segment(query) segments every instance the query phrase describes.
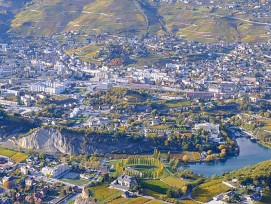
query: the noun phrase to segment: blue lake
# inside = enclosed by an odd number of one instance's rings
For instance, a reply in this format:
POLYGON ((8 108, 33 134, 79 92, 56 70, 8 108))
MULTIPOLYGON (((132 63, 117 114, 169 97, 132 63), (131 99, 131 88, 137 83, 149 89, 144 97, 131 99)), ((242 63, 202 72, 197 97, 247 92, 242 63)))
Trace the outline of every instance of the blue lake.
POLYGON ((180 167, 180 170, 184 169, 188 169, 192 170, 195 174, 201 174, 205 176, 209 177, 213 175, 220 175, 226 172, 232 171, 233 170, 240 169, 246 166, 256 164, 262 161, 268 160, 271 159, 271 149, 265 147, 255 142, 253 142, 246 138, 237 138, 236 140, 240 148, 240 153, 238 156, 230 158, 224 161, 219 161, 207 163, 201 163, 191 164, 180 167))

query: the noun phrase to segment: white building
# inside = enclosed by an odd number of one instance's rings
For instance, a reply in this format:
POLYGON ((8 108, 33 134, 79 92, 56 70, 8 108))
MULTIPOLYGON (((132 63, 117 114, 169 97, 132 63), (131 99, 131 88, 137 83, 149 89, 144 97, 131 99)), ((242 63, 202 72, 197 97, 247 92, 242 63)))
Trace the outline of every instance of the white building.
POLYGON ((204 130, 210 132, 214 134, 218 134, 220 133, 219 128, 219 124, 207 123, 198 123, 200 124, 195 124, 195 125, 194 129, 197 130, 203 129, 204 130))
POLYGON ((215 142, 222 144, 225 142, 222 142, 219 133, 220 135, 219 124, 207 123, 201 123, 199 124, 195 124, 195 125, 194 129, 197 130, 205 130, 205 131, 210 133, 209 135, 211 139, 215 142))
POLYGON ((26 166, 22 166, 21 169, 21 173, 25 175, 28 175, 28 168, 26 166))
POLYGON ((30 85, 29 89, 33 92, 43 92, 47 93, 51 95, 58 94, 60 94, 64 92, 66 88, 64 84, 59 82, 38 82, 38 83, 30 85))
POLYGON ((69 165, 66 163, 62 164, 56 166, 52 168, 50 167, 46 167, 42 168, 42 171, 41 171, 43 175, 49 175, 53 177, 57 177, 64 173, 64 172, 69 170, 69 165))

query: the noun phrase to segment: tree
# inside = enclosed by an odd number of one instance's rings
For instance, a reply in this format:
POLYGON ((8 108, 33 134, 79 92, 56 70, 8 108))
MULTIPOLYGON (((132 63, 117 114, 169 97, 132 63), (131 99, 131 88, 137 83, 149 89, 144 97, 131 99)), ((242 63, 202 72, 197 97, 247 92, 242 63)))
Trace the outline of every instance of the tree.
POLYGON ((60 192, 60 196, 62 197, 66 196, 67 193, 65 189, 62 189, 60 192))
POLYGON ((11 183, 9 181, 5 181, 3 184, 3 187, 7 189, 11 189, 11 183))
POLYGON ((171 155, 170 151, 168 151, 166 159, 168 163, 170 161, 170 157, 171 155))
POLYGON ((206 157, 206 161, 210 161, 214 159, 214 156, 213 155, 209 155, 206 157))
POLYGON ((183 162, 187 163, 189 160, 189 159, 188 155, 184 155, 182 158, 183 162))
POLYGON ((227 156, 226 155, 226 149, 222 149, 221 152, 220 156, 221 155, 223 157, 227 156))
POLYGON ((155 108, 151 113, 151 117, 154 118, 156 116, 157 112, 157 110, 155 108))
POLYGON ((264 117, 269 118, 270 118, 270 113, 271 112, 267 111, 264 113, 264 117))

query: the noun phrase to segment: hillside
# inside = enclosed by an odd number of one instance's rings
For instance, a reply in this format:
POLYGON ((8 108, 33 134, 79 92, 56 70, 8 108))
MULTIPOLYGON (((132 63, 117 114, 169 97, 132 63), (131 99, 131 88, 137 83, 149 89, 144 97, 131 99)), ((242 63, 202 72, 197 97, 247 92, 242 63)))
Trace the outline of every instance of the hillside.
MULTIPOLYGON (((171 3, 164 3, 167 1, 151 0, 78 0, 74 1, 60 0, 33 0, 27 4, 14 16, 4 17, 10 19, 11 23, 9 32, 16 34, 33 35, 50 35, 61 32, 85 30, 88 33, 103 33, 135 35, 143 34, 147 32, 151 34, 157 34, 172 33, 183 37, 188 40, 194 40, 204 42, 217 42, 221 41, 226 42, 242 41, 247 42, 263 41, 267 42, 269 38, 268 28, 270 19, 266 14, 268 7, 264 4, 259 8, 253 4, 254 2, 249 0, 240 2, 237 4, 230 0, 216 0, 211 5, 210 1, 202 0, 200 4, 192 1, 188 3, 173 1, 168 1, 171 3), (233 9, 228 5, 234 5, 233 9), (261 13, 266 15, 259 15, 261 13)), ((23 4, 13 3, 7 6, 14 9, 20 8, 23 4)), ((9 26, 7 22, 4 27, 7 30, 9 26)), ((7 1, 1 0, 2 3, 7 1)))
MULTIPOLYGON (((97 132, 86 129, 69 129, 61 127, 42 127, 40 128, 32 129, 28 134, 22 135, 16 140, 15 139, 14 144, 25 149, 32 149, 35 151, 42 151, 48 153, 82 154, 92 154, 96 152, 101 154, 110 153, 125 153, 134 154, 144 152, 152 152, 155 147, 158 146, 162 148, 169 148, 164 145, 164 141, 163 139, 155 141, 149 140, 143 140, 143 138, 133 138, 122 135, 115 135, 110 132, 97 132)), ((172 145, 170 150, 178 148, 176 146, 172 145)))
POLYGON ((19 116, 10 115, 5 112, 1 110, 0 111, 0 138, 2 139, 12 134, 19 133, 25 133, 29 131, 30 129, 35 127, 35 124, 30 120, 26 118, 19 116))
POLYGON ((10 28, 10 24, 16 14, 20 12, 20 9, 30 0, 0 0, 0 36, 1 36, 7 32, 10 28))
POLYGON ((76 30, 85 30, 91 33, 102 33, 100 32, 119 33, 125 32, 138 33, 146 31, 147 24, 143 10, 139 9, 135 3, 131 0, 79 0, 75 1, 53 0, 45 0, 43 1, 38 1, 34 2, 29 6, 25 7, 24 10, 17 15, 12 22, 12 27, 11 31, 16 33, 21 32, 27 35, 31 34, 38 35, 49 35, 58 32, 76 30))

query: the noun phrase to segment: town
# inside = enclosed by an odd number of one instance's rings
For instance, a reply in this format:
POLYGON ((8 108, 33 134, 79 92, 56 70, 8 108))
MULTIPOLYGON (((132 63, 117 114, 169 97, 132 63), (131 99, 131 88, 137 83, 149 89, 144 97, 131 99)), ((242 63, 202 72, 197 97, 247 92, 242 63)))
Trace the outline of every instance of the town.
POLYGON ((184 40, 180 37, 169 35, 158 36, 154 35, 132 37, 103 34, 87 35, 84 31, 78 32, 73 31, 54 35, 50 37, 12 37, 0 43, 1 129, 0 169, 1 185, 1 203, 126 203, 186 203, 190 202, 213 203, 241 202, 250 203, 266 199, 270 190, 270 180, 265 180, 269 175, 256 176, 256 172, 262 173, 261 168, 266 168, 271 165, 246 167, 256 177, 250 178, 235 168, 215 174, 210 177, 187 169, 187 165, 202 165, 222 163, 238 156, 241 150, 239 140, 259 143, 267 147, 271 147, 271 86, 270 43, 216 43, 210 44, 184 40))

